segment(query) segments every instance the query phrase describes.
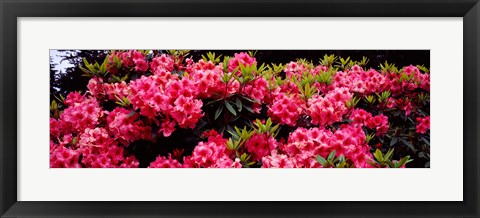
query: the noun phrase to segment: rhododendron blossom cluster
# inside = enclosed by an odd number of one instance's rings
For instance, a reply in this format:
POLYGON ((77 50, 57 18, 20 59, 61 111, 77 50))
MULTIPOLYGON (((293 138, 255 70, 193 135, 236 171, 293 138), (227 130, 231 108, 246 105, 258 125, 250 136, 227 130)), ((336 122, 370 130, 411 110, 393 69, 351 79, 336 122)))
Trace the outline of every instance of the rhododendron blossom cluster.
POLYGON ((430 127, 430 116, 426 116, 428 117, 417 117, 416 120, 418 123, 418 125, 416 127, 416 132, 418 133, 425 134, 426 132, 430 127))
POLYGON ((52 100, 50 123, 50 166, 54 168, 117 168, 121 167, 176 168, 318 168, 345 167, 367 168, 378 167, 409 167, 412 161, 418 161, 415 167, 429 162, 429 155, 430 125, 429 104, 430 74, 427 67, 410 65, 400 68, 386 62, 377 68, 366 68, 366 61, 354 61, 326 55, 317 63, 303 59, 294 60, 282 64, 260 63, 252 52, 240 52, 230 56, 219 56, 213 53, 196 60, 185 51, 158 52, 154 51, 126 50, 109 52, 102 64, 85 63, 80 67, 86 76, 90 77, 84 91, 73 92, 52 100))

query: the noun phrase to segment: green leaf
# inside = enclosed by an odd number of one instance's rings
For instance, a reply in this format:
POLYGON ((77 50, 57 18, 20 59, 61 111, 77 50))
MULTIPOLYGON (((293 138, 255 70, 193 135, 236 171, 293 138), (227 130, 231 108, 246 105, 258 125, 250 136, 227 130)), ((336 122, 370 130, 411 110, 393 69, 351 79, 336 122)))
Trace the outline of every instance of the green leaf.
POLYGON ((124 107, 126 106, 124 103, 120 102, 114 102, 117 104, 124 107))
POLYGON ((74 137, 72 141, 73 146, 74 145, 77 144, 78 140, 78 137, 74 137))
MULTIPOLYGON (((231 133, 237 134, 236 131, 232 126, 228 125, 227 126, 227 131, 229 132, 233 132, 231 133)), ((236 126, 235 127, 236 129, 236 126)))
POLYGON ((127 118, 129 118, 135 115, 136 113, 136 111, 134 110, 130 112, 127 116, 127 118))
POLYGON ((345 168, 346 164, 346 162, 341 162, 335 166, 337 167, 335 168, 345 168))
POLYGON ((245 126, 243 130, 241 130, 236 126, 234 126, 234 131, 235 129, 236 134, 240 136, 240 135, 243 136, 244 134, 244 129, 246 132, 246 130, 245 126))
POLYGON ((236 105, 238 109, 239 112, 243 111, 242 110, 242 103, 240 99, 238 97, 236 100, 236 105))
POLYGON ((268 118, 266 122, 266 128, 269 129, 270 129, 270 128, 272 124, 271 118, 268 118))
POLYGON ((130 100, 125 96, 124 96, 122 101, 127 105, 131 104, 130 103, 130 100))
POLYGON ((326 166, 325 165, 327 162, 322 156, 318 155, 316 157, 317 162, 319 162, 322 166, 326 166))
POLYGON ((250 107, 246 105, 244 105, 244 108, 251 113, 255 113, 254 112, 251 107, 250 107))
POLYGON ((390 147, 391 146, 395 145, 398 141, 398 138, 397 137, 393 137, 390 143, 390 147))
POLYGON ((61 103, 65 102, 64 101, 64 99, 62 95, 59 96, 61 97, 55 96, 54 97, 61 103))
POLYGON ((92 76, 89 74, 91 74, 90 70, 87 69, 81 66, 78 67, 82 70, 82 71, 86 73, 90 76, 92 76))
POLYGON ((331 162, 333 162, 333 161, 335 157, 335 153, 336 153, 334 149, 328 156, 327 160, 331 162))
POLYGON ((233 147, 233 142, 231 138, 230 138, 227 140, 226 147, 228 150, 234 150, 233 147))
POLYGON ((381 151, 378 149, 377 148, 374 154, 375 159, 379 162, 381 162, 385 159, 383 159, 383 155, 381 151))
POLYGON ((85 66, 89 66, 90 65, 85 57, 82 59, 85 66))
POLYGON ((244 99, 253 103, 260 103, 258 100, 241 95, 243 96, 240 96, 244 99))
POLYGON ((398 168, 407 163, 411 162, 413 160, 409 158, 411 157, 410 156, 407 156, 403 157, 398 163, 397 161, 397 165, 396 167, 398 168))
POLYGON ((422 141, 424 141, 427 145, 431 145, 430 144, 429 140, 424 137, 421 137, 422 141))
POLYGON ((394 149, 389 149, 389 151, 385 154, 384 159, 386 160, 390 160, 390 159, 393 155, 394 149))
POLYGON ((127 73, 125 76, 121 78, 121 81, 126 81, 127 80, 129 75, 127 73))
POLYGON ((123 101, 119 96, 115 94, 114 97, 115 95, 116 99, 123 103, 123 101))
POLYGON ((50 106, 52 110, 57 108, 57 105, 55 100, 52 100, 51 105, 52 106, 50 106))
POLYGON ((236 133, 232 132, 229 130, 226 131, 232 136, 230 137, 233 137, 228 139, 233 139, 231 138, 235 139, 235 140, 240 138, 236 133))
POLYGON ((279 128, 279 124, 276 125, 271 128, 271 132, 273 133, 274 132, 279 128))
POLYGON ((232 105, 227 101, 225 101, 225 105, 230 112, 231 113, 235 116, 237 115, 237 114, 232 105))
POLYGON ((217 120, 221 113, 222 113, 223 109, 223 105, 219 107, 218 107, 216 111, 214 116, 214 120, 217 120))
POLYGON ((413 151, 415 152, 416 150, 412 144, 405 140, 406 139, 401 138, 400 140, 413 151))

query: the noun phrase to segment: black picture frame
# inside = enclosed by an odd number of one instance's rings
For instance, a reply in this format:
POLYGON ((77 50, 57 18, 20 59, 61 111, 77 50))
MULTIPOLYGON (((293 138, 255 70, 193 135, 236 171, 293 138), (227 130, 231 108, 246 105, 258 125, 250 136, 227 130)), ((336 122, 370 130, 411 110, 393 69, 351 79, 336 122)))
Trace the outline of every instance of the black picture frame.
MULTIPOLYGON (((356 217, 479 217, 479 192, 479 111, 480 36, 480 0, 291 0, 119 0, 115 1, 103 0, 0 0, 1 27, 0 92, 0 210, 1 217, 164 217, 356 217), (17 201, 17 123, 17 17, 161 17, 173 17, 318 17, 463 17, 463 54, 464 130, 463 193, 464 201, 460 202, 27 202, 17 201)), ((401 194, 405 190, 392 190, 401 194)))

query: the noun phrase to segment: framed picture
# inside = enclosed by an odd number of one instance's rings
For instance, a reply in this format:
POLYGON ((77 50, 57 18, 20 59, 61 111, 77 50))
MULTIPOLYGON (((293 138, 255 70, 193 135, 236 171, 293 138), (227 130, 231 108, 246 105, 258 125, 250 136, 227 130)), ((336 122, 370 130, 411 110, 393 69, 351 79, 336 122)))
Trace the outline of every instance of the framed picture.
POLYGON ((478 111, 479 37, 480 5, 477 0, 359 1, 209 1, 120 0, 116 1, 39 0, 35 1, 2 1, 0 99, 1 217, 89 216, 94 217, 232 217, 286 217, 387 216, 435 217, 446 216, 478 217, 478 111))

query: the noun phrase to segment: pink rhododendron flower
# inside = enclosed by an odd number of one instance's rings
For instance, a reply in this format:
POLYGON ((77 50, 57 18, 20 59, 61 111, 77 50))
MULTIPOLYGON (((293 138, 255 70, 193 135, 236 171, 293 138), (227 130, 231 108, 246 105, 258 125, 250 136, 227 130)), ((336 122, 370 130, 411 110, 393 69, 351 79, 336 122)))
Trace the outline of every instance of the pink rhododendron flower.
POLYGON ((202 101, 193 99, 193 97, 185 97, 182 95, 175 100, 175 106, 170 113, 172 117, 178 124, 182 128, 194 128, 198 121, 203 115, 201 108, 203 104, 202 101))
POLYGON ((151 127, 146 125, 141 121, 136 121, 140 115, 135 112, 130 111, 126 109, 117 107, 107 116, 108 130, 119 139, 122 144, 128 146, 128 144, 137 140, 143 139, 144 140, 149 140, 151 137, 151 127))
POLYGON ((294 95, 288 96, 282 92, 281 94, 277 95, 272 104, 269 108, 268 112, 274 121, 292 126, 295 126, 296 123, 304 109, 301 99, 294 95))
POLYGON ((276 141, 273 137, 263 133, 264 134, 255 134, 245 142, 245 145, 249 153, 252 154, 252 158, 256 160, 260 160, 265 156, 269 155, 271 150, 272 151, 278 146, 276 141))
POLYGON ((417 116, 416 121, 418 124, 416 126, 416 132, 421 134, 425 134, 430 128, 430 116, 425 116, 427 117, 418 117, 417 116))
POLYGON ((350 117, 354 122, 362 125, 366 125, 367 122, 372 118, 372 114, 362 109, 354 109, 350 117))
POLYGON ((153 58, 151 63, 150 64, 151 71, 155 74, 160 75, 165 72, 170 72, 174 70, 174 60, 170 57, 164 54, 163 55, 153 58))
POLYGON ((389 87, 389 81, 380 73, 372 69, 368 71, 364 71, 359 66, 354 66, 349 73, 350 78, 351 76, 352 84, 352 90, 359 93, 368 94, 377 92, 378 93, 382 92, 389 87))
POLYGON ((108 72, 112 74, 116 74, 119 73, 119 72, 122 67, 125 68, 131 68, 134 64, 134 63, 131 57, 133 51, 127 52, 118 51, 114 51, 106 58, 108 58, 108 62, 106 67, 108 72))
POLYGON ((286 74, 286 76, 291 78, 294 75, 298 77, 301 76, 304 72, 308 72, 310 71, 303 63, 295 62, 291 62, 287 64, 286 65, 284 71, 286 74))
POLYGON ((374 116, 370 113, 362 109, 354 109, 351 114, 350 117, 354 122, 356 124, 360 124, 361 126, 365 126, 371 129, 372 129, 376 130, 376 134, 377 136, 384 135, 388 130, 389 129, 388 118, 387 116, 381 114, 381 115, 374 116))
POLYGON ((144 72, 148 70, 149 66, 143 54, 137 51, 133 51, 132 58, 135 65, 135 71, 140 72, 144 72))
POLYGON ((262 163, 263 163, 262 167, 265 168, 294 168, 295 166, 295 161, 283 154, 277 154, 276 152, 272 152, 274 153, 270 156, 266 156, 262 158, 262 163))
POLYGON ((289 135, 287 144, 282 145, 282 149, 289 157, 293 158, 295 163, 296 167, 308 167, 306 168, 320 167, 319 163, 315 159, 316 155, 328 155, 331 151, 330 140, 333 135, 331 131, 321 128, 314 128, 308 129, 302 128, 298 128, 289 135))
POLYGON ((132 105, 135 110, 140 110, 140 114, 147 117, 152 118, 158 115, 159 112, 167 110, 167 102, 168 98, 161 92, 161 87, 157 83, 154 76, 147 77, 143 76, 136 80, 130 82, 129 86, 131 93, 128 97, 132 105))
POLYGON ((377 132, 376 133, 377 136, 386 134, 387 131, 389 127, 388 122, 388 117, 384 115, 378 115, 371 118, 365 123, 367 127, 372 129, 376 129, 377 132))
POLYGON ((268 93, 267 88, 268 84, 267 80, 262 77, 261 77, 257 79, 250 85, 250 84, 245 86, 244 91, 247 96, 257 101, 257 103, 253 103, 252 108, 256 113, 259 113, 262 105, 260 102, 265 102, 265 98, 266 98, 268 93))
POLYGON ((87 87, 91 95, 98 99, 103 99, 106 94, 106 93, 102 79, 97 77, 92 77, 94 78, 90 79, 88 84, 87 87))
POLYGON ((389 108, 394 108, 396 105, 396 103, 394 99, 390 97, 387 99, 387 103, 386 107, 389 108))
POLYGON ((213 70, 197 70, 192 73, 192 75, 196 84, 197 95, 202 98, 218 98, 218 96, 223 96, 225 92, 225 85, 222 81, 220 77, 221 75, 219 70, 214 68, 213 70))
POLYGON ((426 91, 430 91, 430 75, 426 74, 420 73, 420 71, 417 67, 413 66, 408 66, 403 69, 402 73, 391 73, 387 75, 388 79, 391 85, 390 90, 392 92, 392 96, 398 96, 403 94, 407 92, 415 90, 416 88, 420 88, 426 91), (408 77, 402 79, 403 73, 408 77))
POLYGON ((408 99, 404 101, 402 99, 398 99, 400 100, 397 100, 397 104, 400 105, 401 105, 401 109, 405 111, 405 115, 408 116, 409 116, 411 112, 413 109, 413 107, 411 103, 408 99))
POLYGON ((372 160, 372 156, 369 150, 370 148, 366 142, 366 137, 364 132, 360 126, 352 125, 342 125, 340 129, 335 132, 331 142, 332 149, 336 151, 336 156, 342 155, 350 160, 354 163, 356 167, 371 167, 368 163, 369 160, 372 160))
POLYGON ((220 72, 224 70, 223 69, 220 65, 215 65, 213 62, 209 61, 206 62, 202 59, 197 62, 198 63, 191 64, 191 68, 187 71, 190 73, 192 73, 196 71, 206 71, 208 70, 220 72))
POLYGON ((195 148, 191 157, 186 157, 184 161, 186 165, 192 167, 192 166, 204 168, 219 168, 224 167, 227 165, 231 165, 231 167, 238 167, 237 161, 227 160, 229 157, 226 151, 226 144, 227 140, 222 138, 222 136, 217 134, 215 131, 210 131, 207 136, 208 136, 208 142, 199 142, 195 148))
POLYGON ((281 86, 280 84, 279 90, 280 89, 278 94, 277 92, 277 95, 282 93, 286 93, 299 94, 301 93, 299 89, 297 84, 296 84, 292 81, 286 81, 288 82, 284 82, 281 86))
POLYGON ((161 128, 160 128, 159 132, 163 132, 163 135, 166 137, 170 136, 174 131, 175 129, 176 124, 175 121, 168 119, 164 120, 163 120, 161 124, 161 128))
POLYGON ((64 101, 64 104, 67 106, 71 106, 76 104, 77 103, 81 103, 85 101, 86 99, 85 95, 82 95, 78 92, 73 92, 69 93, 64 101))
POLYGON ((330 125, 343 119, 343 115, 347 113, 348 109, 345 104, 347 100, 348 101, 352 99, 352 94, 345 88, 338 88, 326 94, 324 98, 319 95, 315 95, 308 100, 308 105, 307 114, 312 118, 312 124, 323 126, 330 125))
POLYGON ((163 156, 158 156, 155 161, 151 162, 149 168, 181 168, 183 167, 181 163, 180 163, 176 160, 171 158, 170 154, 168 158, 167 158, 163 156))
POLYGON ((58 121, 54 118, 50 118, 50 137, 56 138, 59 137, 62 132, 62 130, 61 126, 58 121))
POLYGON ((244 52, 240 52, 242 53, 235 53, 234 57, 228 61, 228 71, 231 72, 232 72, 241 64, 244 66, 250 66, 254 64, 256 64, 256 59, 248 54, 244 52))
POLYGON ((120 168, 138 168, 139 166, 139 161, 132 155, 130 155, 125 157, 119 167, 120 168))
POLYGON ((50 159, 50 167, 53 168, 77 168, 81 167, 81 166, 78 161, 79 161, 80 152, 77 150, 71 150, 62 146, 57 146, 52 152, 51 150, 50 159))
MULTIPOLYGON (((80 135, 79 145, 83 157, 81 161, 86 167, 97 168, 113 168, 120 167, 125 161, 126 156, 124 156, 124 151, 123 147, 118 146, 114 139, 110 137, 106 129, 101 128, 89 129, 91 128, 86 128, 84 133, 80 135)), ((133 160, 129 160, 129 166, 138 167, 138 163, 133 160)))
POLYGON ((60 119, 69 127, 74 131, 78 133, 81 132, 87 128, 94 128, 99 122, 99 118, 103 116, 103 112, 95 98, 87 98, 89 99, 80 98, 76 100, 83 100, 83 102, 75 102, 67 97, 66 101, 69 101, 68 106, 63 112, 60 116, 60 119))
POLYGON ((108 99, 113 101, 117 101, 119 97, 119 99, 123 99, 123 98, 128 96, 129 94, 129 88, 126 83, 127 82, 123 81, 119 83, 107 83, 103 84, 104 89, 106 93, 108 99))

